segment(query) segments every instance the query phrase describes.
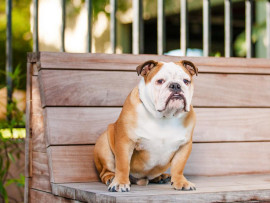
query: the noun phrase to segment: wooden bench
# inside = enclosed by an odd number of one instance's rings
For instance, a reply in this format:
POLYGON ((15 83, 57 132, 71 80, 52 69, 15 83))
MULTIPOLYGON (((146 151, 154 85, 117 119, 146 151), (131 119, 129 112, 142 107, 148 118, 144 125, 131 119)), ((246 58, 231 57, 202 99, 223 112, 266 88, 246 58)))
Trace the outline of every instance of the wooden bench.
POLYGON ((25 202, 112 202, 183 201, 230 202, 237 201, 270 200, 270 67, 270 61, 266 59, 218 58, 196 58, 150 55, 135 55, 79 54, 42 52, 28 54, 27 85, 27 117, 25 202), (135 71, 137 65, 149 59, 161 61, 178 61, 182 59, 190 60, 198 66, 199 74, 195 81, 195 90, 193 102, 197 116, 197 123, 194 134, 193 150, 186 166, 185 173, 197 186, 197 191, 176 191, 171 188, 170 184, 162 185, 151 184, 147 186, 140 186, 132 185, 130 193, 111 193, 107 191, 107 187, 99 182, 93 160, 93 150, 96 139, 106 128, 108 124, 116 120, 127 95, 138 82, 140 78, 135 71))

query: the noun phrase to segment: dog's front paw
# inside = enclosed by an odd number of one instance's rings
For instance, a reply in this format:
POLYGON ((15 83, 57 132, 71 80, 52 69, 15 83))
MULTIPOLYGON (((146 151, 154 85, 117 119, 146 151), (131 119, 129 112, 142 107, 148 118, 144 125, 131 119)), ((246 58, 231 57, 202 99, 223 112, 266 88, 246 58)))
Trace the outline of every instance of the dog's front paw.
POLYGON ((121 184, 116 180, 114 179, 110 185, 108 187, 108 191, 113 192, 129 192, 130 190, 130 182, 129 182, 125 184, 121 184))
POLYGON ((196 189, 195 185, 187 180, 184 176, 179 176, 181 177, 173 178, 172 177, 171 184, 174 188, 176 190, 186 190, 184 191, 192 190, 196 190, 196 189))

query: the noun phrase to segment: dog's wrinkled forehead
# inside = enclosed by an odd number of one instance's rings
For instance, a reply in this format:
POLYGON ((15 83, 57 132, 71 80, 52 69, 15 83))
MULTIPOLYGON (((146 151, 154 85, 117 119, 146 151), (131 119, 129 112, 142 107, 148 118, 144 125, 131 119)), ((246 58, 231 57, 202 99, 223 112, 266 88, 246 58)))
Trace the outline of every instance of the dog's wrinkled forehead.
POLYGON ((171 77, 186 77, 186 79, 191 79, 194 75, 198 75, 198 68, 190 61, 184 60, 177 62, 159 62, 152 60, 148 60, 140 65, 136 68, 137 74, 143 76, 144 79, 146 84, 150 82, 156 76, 162 74, 169 76, 171 73, 171 77))
POLYGON ((176 80, 184 78, 187 79, 191 79, 191 75, 179 64, 172 62, 160 62, 162 63, 162 67, 156 74, 154 78, 154 79, 158 79, 160 78, 165 79, 176 80))

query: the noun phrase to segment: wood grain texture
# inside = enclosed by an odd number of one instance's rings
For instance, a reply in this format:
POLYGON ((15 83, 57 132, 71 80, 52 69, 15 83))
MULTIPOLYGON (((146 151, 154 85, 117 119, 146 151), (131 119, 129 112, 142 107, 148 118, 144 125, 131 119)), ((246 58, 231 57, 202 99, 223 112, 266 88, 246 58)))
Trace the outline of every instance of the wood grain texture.
POLYGON ((49 141, 47 145, 57 145, 80 144, 95 144, 97 137, 103 133, 106 129, 109 123, 115 122, 120 113, 121 109, 122 108, 70 108, 47 107, 45 108, 46 116, 46 135, 49 141))
POLYGON ((152 60, 169 62, 171 61, 176 62, 182 60, 189 60, 196 64, 199 68, 199 72, 208 72, 243 73, 254 73, 269 74, 270 72, 269 59, 261 59, 229 58, 231 59, 220 57, 218 58, 214 57, 180 57, 176 56, 154 55, 149 55, 143 54, 139 55, 123 54, 93 54, 85 53, 81 54, 69 53, 62 53, 42 52, 37 56, 33 55, 32 59, 29 61, 37 61, 40 68, 51 69, 67 69, 110 70, 128 70, 135 71, 136 67, 140 64, 148 60, 152 60))
MULTIPOLYGON (((58 70, 42 70, 39 72, 39 76, 42 93, 42 106, 122 106, 130 91, 137 85, 140 78, 135 73, 129 72, 97 71, 80 71, 58 70)), ((270 79, 270 75, 246 75, 224 74, 202 74, 195 78, 195 90, 193 100, 193 105, 200 107, 270 107, 270 79)))
POLYGON ((38 79, 36 76, 32 76, 32 108, 31 119, 32 133, 33 151, 46 152, 46 142, 44 132, 44 125, 43 110, 41 106, 41 102, 40 95, 38 79))
POLYGON ((33 176, 31 180, 31 187, 32 189, 36 189, 41 191, 50 192, 52 191, 49 176, 45 175, 43 175, 33 174, 33 176))
POLYGON ((244 174, 266 173, 270 173, 270 142, 249 142, 243 143, 199 143, 193 144, 193 148, 190 157, 187 162, 184 172, 187 175, 204 175, 208 176, 217 175, 244 174))
POLYGON ((31 143, 31 90, 32 80, 31 82, 32 77, 31 74, 31 70, 32 66, 31 63, 27 63, 27 70, 26 75, 27 79, 26 86, 26 119, 25 117, 26 124, 25 128, 26 128, 25 148, 25 177, 24 198, 24 202, 28 202, 29 200, 29 186, 31 181, 30 174, 30 154, 32 149, 29 144, 30 141, 31 143))
MULTIPOLYGON (((197 143, 193 144, 193 150, 185 168, 185 175, 205 175, 209 176, 237 174, 262 173, 270 173, 270 150, 269 152, 270 142, 249 142, 245 143, 197 143)), ((51 156, 51 167, 50 175, 54 178, 50 181, 54 183, 79 182, 90 182, 98 180, 93 160, 93 146, 82 145, 84 146, 53 146, 49 147, 51 156)))
MULTIPOLYGON (((269 133, 270 129, 270 109, 248 108, 195 108, 197 120, 193 138, 194 142, 225 142, 266 141, 270 141, 269 133)), ((106 129, 109 124, 115 122, 120 114, 121 108, 117 108, 67 107, 46 107, 46 131, 49 142, 48 145, 61 145, 84 144, 95 144, 97 139, 106 129)))
POLYGON ((53 195, 53 194, 37 190, 31 189, 30 190, 30 199, 29 203, 47 203, 51 202, 52 203, 56 202, 59 203, 75 203, 76 201, 69 199, 53 195))
POLYGON ((93 150, 94 146, 89 146, 85 145, 83 146, 54 146, 48 147, 49 158, 50 164, 50 172, 51 182, 57 183, 76 182, 88 182, 97 181, 98 178, 94 164, 93 155, 93 150))
POLYGON ((33 170, 32 183, 31 188, 40 190, 50 192, 52 191, 50 183, 49 169, 48 164, 48 160, 47 153, 39 152, 33 152, 33 170))
POLYGON ((106 202, 104 201, 113 202, 162 202, 230 202, 241 201, 245 202, 253 200, 270 200, 270 188, 269 175, 245 175, 243 176, 232 176, 210 177, 204 177, 196 176, 189 177, 189 180, 196 184, 197 190, 195 191, 177 191, 173 189, 170 184, 152 184, 145 186, 131 185, 131 192, 127 193, 115 193, 107 192, 107 188, 104 184, 95 182, 91 183, 77 183, 57 184, 53 184, 54 191, 56 195, 60 194, 64 197, 71 197, 74 199, 87 202, 106 202))

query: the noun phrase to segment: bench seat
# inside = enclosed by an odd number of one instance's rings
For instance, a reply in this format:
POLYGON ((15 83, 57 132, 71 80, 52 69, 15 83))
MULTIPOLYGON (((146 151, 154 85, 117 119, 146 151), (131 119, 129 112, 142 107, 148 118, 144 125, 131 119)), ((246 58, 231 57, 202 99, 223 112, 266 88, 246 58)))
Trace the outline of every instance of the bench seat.
POLYGON ((208 202, 260 201, 270 201, 270 64, 268 59, 219 58, 207 57, 181 57, 150 55, 108 54, 82 54, 41 52, 28 54, 27 83, 27 103, 26 126, 27 134, 25 148, 26 168, 25 202, 119 202, 176 201, 193 202, 197 201, 208 202), (125 99, 129 93, 136 85, 140 79, 135 72, 136 66, 150 59, 160 61, 170 61, 189 60, 195 63, 199 69, 199 76, 194 78, 195 86, 193 104, 197 117, 197 121, 193 138, 193 148, 184 171, 185 175, 198 186, 196 191, 174 191, 170 185, 156 185, 140 186, 132 185, 131 193, 109 193, 106 186, 100 183, 93 159, 93 149, 98 136, 107 128, 108 124, 114 122, 118 117, 125 99))
POLYGON ((223 202, 246 201, 254 201, 262 199, 270 199, 270 175, 235 175, 233 176, 220 176, 216 177, 194 176, 188 176, 189 180, 196 184, 197 191, 177 191, 173 189, 170 184, 150 184, 147 186, 143 186, 131 185, 131 192, 127 193, 116 193, 108 192, 106 186, 100 182, 82 183, 53 184, 52 188, 53 194, 75 200, 86 202, 131 202, 137 203, 138 202, 206 202, 223 202))

